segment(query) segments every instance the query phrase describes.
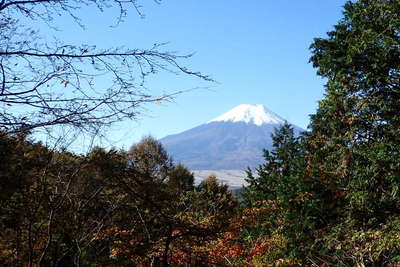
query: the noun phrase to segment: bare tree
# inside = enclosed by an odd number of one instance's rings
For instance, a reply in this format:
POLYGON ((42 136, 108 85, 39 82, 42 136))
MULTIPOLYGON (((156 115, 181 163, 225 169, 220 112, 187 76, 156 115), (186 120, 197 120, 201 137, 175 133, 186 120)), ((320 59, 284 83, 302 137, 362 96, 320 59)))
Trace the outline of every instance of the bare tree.
POLYGON ((208 81, 213 80, 208 76, 188 69, 181 65, 181 61, 192 55, 182 55, 164 50, 163 44, 156 44, 149 49, 121 48, 100 49, 93 45, 71 45, 60 41, 48 42, 44 40, 35 26, 37 22, 44 22, 50 26, 55 16, 67 14, 83 27, 77 12, 81 6, 92 6, 102 11, 106 8, 115 7, 119 9, 118 23, 124 19, 130 4, 141 15, 138 0, 0 0, 0 131, 14 133, 55 126, 66 125, 93 133, 102 127, 127 118, 131 119, 136 117, 143 103, 158 102, 169 99, 179 92, 170 92, 157 96, 145 87, 146 77, 161 71, 186 74, 208 81))

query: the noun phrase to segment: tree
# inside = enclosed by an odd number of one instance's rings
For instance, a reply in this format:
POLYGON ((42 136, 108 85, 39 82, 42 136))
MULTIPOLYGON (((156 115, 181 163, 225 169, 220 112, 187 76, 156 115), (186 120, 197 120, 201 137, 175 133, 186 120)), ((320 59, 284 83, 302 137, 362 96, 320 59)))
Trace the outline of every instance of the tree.
POLYGON ((84 159, 68 153, 60 153, 52 151, 40 144, 23 139, 19 139, 1 136, 1 151, 5 151, 2 158, 0 190, 2 194, 0 214, 1 242, 0 264, 7 266, 17 266, 21 265, 34 266, 45 266, 49 265, 60 266, 74 266, 87 263, 88 259, 88 250, 92 249, 93 242, 92 237, 109 222, 111 212, 115 203, 106 197, 100 198, 104 186, 97 172, 92 164, 85 163, 84 159))
POLYGON ((347 2, 344 7, 344 16, 326 38, 317 38, 311 46, 312 54, 311 61, 318 70, 318 74, 327 79, 326 94, 320 103, 316 114, 311 117, 310 129, 305 140, 307 152, 307 174, 313 184, 314 192, 318 194, 322 204, 320 208, 324 223, 317 234, 323 239, 316 247, 326 255, 319 253, 317 263, 330 262, 334 264, 363 265, 375 265, 398 264, 399 247, 394 237, 399 234, 398 227, 400 203, 398 196, 398 190, 400 183, 400 162, 398 156, 400 152, 400 117, 398 113, 400 109, 400 88, 399 84, 400 62, 399 56, 400 1, 360 0, 347 2), (390 245, 383 247, 382 242, 390 245))
POLYGON ((204 207, 203 207, 206 212, 208 210, 207 206, 211 208, 211 206, 215 217, 219 212, 222 216, 226 211, 228 214, 233 212, 233 210, 236 205, 236 201, 233 196, 233 195, 228 189, 228 185, 220 183, 215 175, 211 175, 203 180, 197 187, 197 191, 200 192, 201 199, 207 201, 203 203, 204 207))
POLYGON ((246 224, 242 230, 243 241, 249 247, 248 256, 265 264, 272 264, 281 259, 290 262, 296 262, 307 255, 308 246, 298 246, 310 241, 310 233, 317 221, 314 215, 314 198, 311 192, 311 188, 304 176, 305 166, 305 151, 302 136, 294 136, 293 126, 286 122, 277 129, 272 136, 273 147, 271 151, 264 150, 265 163, 258 167, 256 176, 248 169, 247 185, 244 189, 243 197, 244 205, 243 214, 251 215, 253 219, 246 224))
POLYGON ((250 170, 248 172, 248 177, 246 180, 249 184, 245 189, 243 196, 245 203, 250 207, 255 201, 275 200, 279 200, 286 202, 295 195, 299 185, 299 177, 304 165, 303 157, 304 153, 300 138, 294 135, 293 127, 287 122, 280 127, 276 128, 272 137, 273 143, 273 147, 272 151, 264 150, 265 163, 258 168, 256 178, 250 170))
POLYGON ((194 177, 193 173, 188 170, 185 166, 181 164, 177 164, 177 165, 173 167, 173 169, 169 171, 168 178, 168 186, 173 190, 178 193, 184 191, 190 191, 194 190, 194 177))
POLYGON ((149 177, 149 178, 158 180, 163 183, 167 178, 168 174, 173 167, 173 163, 171 158, 168 154, 164 148, 161 143, 151 136, 143 137, 142 140, 136 144, 132 146, 130 150, 127 154, 129 161, 132 166, 132 168, 139 172, 142 177, 149 177))
POLYGON ((158 141, 150 138, 146 138, 134 146, 129 153, 113 150, 107 151, 101 148, 95 148, 86 156, 77 156, 65 151, 59 152, 52 151, 39 143, 6 135, 0 135, 0 192, 0 265, 9 266, 25 265, 30 266, 113 266, 136 265, 170 266, 176 264, 204 263, 204 255, 202 247, 225 232, 226 223, 232 216, 236 203, 226 187, 219 185, 215 179, 210 181, 201 189, 193 190, 195 185, 188 183, 193 176, 182 166, 176 169, 158 141), (181 188, 177 188, 169 181, 184 181, 181 188))
MULTIPOLYGON (((111 259, 108 264, 127 265, 132 264, 139 265, 168 266, 176 264, 189 264, 194 261, 204 263, 204 254, 198 252, 207 242, 220 236, 225 230, 225 223, 233 214, 236 203, 226 185, 220 185, 215 178, 207 180, 204 185, 194 190, 193 175, 182 164, 175 165, 160 143, 152 137, 145 137, 131 148, 129 152, 125 153, 113 151, 107 152, 101 149, 94 150, 89 157, 91 166, 95 167, 92 173, 98 173, 106 187, 101 191, 110 195, 110 199, 106 199, 99 208, 115 205, 115 210, 111 213, 112 223, 104 225, 99 234, 95 236, 98 247, 97 251, 107 248, 110 252, 111 259)), ((106 258, 100 254, 99 258, 106 262, 106 258)), ((97 254, 92 252, 91 257, 97 254)))
POLYGON ((211 81, 209 77, 185 68, 180 62, 192 55, 181 55, 163 50, 163 44, 156 44, 149 49, 127 48, 96 48, 96 45, 77 45, 56 41, 52 43, 46 42, 39 30, 39 23, 51 25, 55 17, 59 15, 70 16, 78 25, 83 26, 77 12, 82 6, 89 6, 100 11, 110 7, 115 7, 119 9, 118 23, 123 22, 130 5, 140 13, 140 3, 136 0, 121 1, 117 0, 96 1, 92 0, 30 0, 26 1, 0 1, 0 130, 12 133, 56 126, 69 126, 96 134, 100 128, 126 118, 133 119, 140 113, 142 104, 170 100, 177 92, 171 92, 156 96, 145 87, 146 78, 161 71, 187 74, 204 80, 211 81))
POLYGON ((400 62, 400 2, 396 0, 349 0, 344 7, 344 16, 326 38, 315 39, 311 47, 313 55, 311 61, 318 70, 318 74, 327 79, 326 93, 311 121, 308 131, 299 139, 295 138, 289 126, 285 125, 274 134, 274 150, 265 153, 266 162, 258 170, 258 178, 249 172, 249 185, 244 194, 245 206, 236 218, 230 220, 230 233, 211 243, 210 255, 221 265, 242 266, 248 264, 256 266, 399 266, 400 245, 398 241, 400 234, 400 223, 398 190, 400 183, 400 115, 400 88, 399 84, 400 62))
POLYGON ((310 159, 310 164, 317 164, 327 175, 327 183, 331 184, 332 192, 344 197, 344 203, 350 207, 350 215, 364 223, 375 223, 386 219, 388 214, 395 212, 400 208, 397 192, 400 181, 398 174, 400 170, 400 163, 397 156, 400 152, 400 118, 398 114, 400 107, 400 73, 399 46, 400 4, 396 1, 362 0, 346 3, 344 17, 326 39, 316 39, 311 47, 313 54, 311 61, 318 70, 318 74, 328 79, 326 98, 321 101, 316 115, 312 117, 311 131, 309 142, 310 149, 318 156, 319 160, 310 159))

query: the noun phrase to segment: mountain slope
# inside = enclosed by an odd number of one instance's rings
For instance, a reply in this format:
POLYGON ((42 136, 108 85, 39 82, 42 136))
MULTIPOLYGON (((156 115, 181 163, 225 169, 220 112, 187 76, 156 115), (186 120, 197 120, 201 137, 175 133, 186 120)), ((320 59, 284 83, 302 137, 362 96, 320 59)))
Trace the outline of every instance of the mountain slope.
MULTIPOLYGON (((226 113, 204 124, 178 134, 168 136, 160 140, 163 144, 168 152, 172 155, 175 161, 181 162, 193 170, 245 170, 248 166, 255 167, 262 162, 262 148, 270 149, 272 144, 271 135, 280 124, 284 123, 284 119, 271 111, 267 110, 261 105, 239 105, 226 113)), ((302 131, 299 127, 295 127, 296 132, 302 131)))

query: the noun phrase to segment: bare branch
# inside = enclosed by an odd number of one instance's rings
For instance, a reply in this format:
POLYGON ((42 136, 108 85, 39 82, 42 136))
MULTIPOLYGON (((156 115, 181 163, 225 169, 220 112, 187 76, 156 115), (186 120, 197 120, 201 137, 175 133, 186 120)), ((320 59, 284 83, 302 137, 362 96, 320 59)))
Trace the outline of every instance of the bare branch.
POLYGON ((22 131, 29 131, 39 128, 67 125, 88 132, 97 133, 99 129, 125 119, 135 119, 143 111, 142 106, 148 103, 170 101, 182 91, 167 92, 158 95, 145 87, 147 78, 160 72, 166 72, 175 75, 182 74, 195 77, 208 82, 213 81, 211 77, 187 68, 181 62, 190 58, 193 54, 179 54, 164 50, 166 44, 155 44, 149 49, 130 49, 120 48, 96 49, 96 46, 66 44, 57 40, 52 43, 43 42, 39 31, 34 29, 34 23, 26 28, 14 15, 24 16, 31 20, 40 19, 49 23, 55 14, 69 14, 80 24, 79 17, 73 12, 83 5, 93 5, 102 10, 115 4, 120 10, 120 19, 126 15, 125 6, 129 4, 134 6, 140 15, 140 6, 136 0, 21 0, 21 1, 0 2, 0 76, 2 80, 0 84, 0 131, 15 133, 22 131))

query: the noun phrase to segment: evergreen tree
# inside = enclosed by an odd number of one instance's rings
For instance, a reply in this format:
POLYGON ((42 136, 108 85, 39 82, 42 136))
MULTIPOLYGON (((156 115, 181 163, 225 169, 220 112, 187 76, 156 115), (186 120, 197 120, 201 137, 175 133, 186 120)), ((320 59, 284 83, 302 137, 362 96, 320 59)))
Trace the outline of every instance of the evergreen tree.
MULTIPOLYGON (((299 154, 292 149, 285 150, 277 144, 285 144, 287 148, 292 147, 284 142, 285 138, 274 138, 274 151, 266 153, 266 163, 258 169, 259 178, 249 173, 249 186, 245 194, 248 207, 257 207, 258 202, 266 199, 275 201, 266 203, 270 207, 278 204, 278 210, 260 220, 255 229, 273 239, 274 229, 285 228, 278 235, 285 246, 275 254, 281 257, 295 257, 304 263, 336 265, 373 265, 398 264, 400 251, 399 241, 400 201, 398 194, 400 183, 400 93, 400 2, 396 0, 361 0, 347 2, 344 8, 344 16, 326 38, 316 38, 311 48, 313 54, 311 61, 318 70, 318 74, 327 79, 326 93, 315 115, 311 115, 311 123, 300 145, 299 154), (293 151, 295 160, 285 156, 286 151, 293 151), (298 201, 302 195, 304 201, 298 201)), ((266 252, 265 262, 273 262, 274 257, 266 252)))
POLYGON ((326 38, 316 38, 311 48, 313 54, 311 61, 318 70, 318 74, 327 79, 326 94, 320 103, 316 114, 311 117, 310 130, 305 138, 306 154, 306 176, 312 185, 312 193, 319 201, 315 211, 321 222, 315 230, 314 262, 344 265, 362 265, 381 266, 387 264, 398 265, 400 250, 398 243, 400 203, 398 192, 400 184, 400 82, 400 35, 400 2, 396 0, 360 0, 354 2, 348 1, 344 7, 344 16, 326 38))
POLYGON ((281 127, 276 129, 272 137, 273 141, 273 147, 272 151, 264 151, 265 157, 265 163, 258 168, 256 177, 249 169, 247 181, 249 184, 245 189, 243 196, 245 207, 257 213, 266 210, 266 214, 261 216, 249 225, 244 232, 245 240, 259 240, 265 238, 272 240, 279 236, 275 245, 279 247, 278 243, 285 244, 270 255, 265 257, 265 263, 271 264, 278 260, 282 257, 286 257, 290 262, 297 257, 301 258, 308 254, 306 246, 299 246, 300 243, 310 242, 310 237, 309 232, 312 230, 315 223, 315 217, 313 213, 315 204, 310 192, 310 185, 304 177, 305 163, 305 154, 302 139, 302 137, 296 137, 291 124, 285 123, 281 127))
POLYGON ((400 2, 395 0, 386 1, 376 0, 361 0, 354 3, 349 1, 345 6, 344 18, 335 26, 335 30, 328 33, 328 38, 315 40, 311 47, 313 54, 311 61, 318 70, 318 74, 328 79, 326 95, 319 105, 318 113, 312 117, 311 130, 307 141, 310 152, 309 164, 313 166, 313 176, 319 177, 320 183, 324 184, 330 193, 328 199, 341 207, 346 204, 346 213, 362 224, 371 224, 384 221, 389 214, 399 213, 400 201, 397 196, 400 180, 400 162, 398 157, 400 153, 400 52, 399 48, 400 44, 400 2))
POLYGON ((286 122, 279 128, 277 128, 272 136, 273 143, 273 147, 272 151, 264 150, 265 163, 257 168, 257 176, 254 176, 251 170, 248 170, 248 177, 246 180, 249 184, 245 189, 243 196, 246 206, 251 207, 256 201, 275 200, 279 200, 285 202, 296 195, 296 192, 299 188, 299 176, 303 161, 303 150, 301 145, 300 138, 295 136, 292 126, 286 122))

